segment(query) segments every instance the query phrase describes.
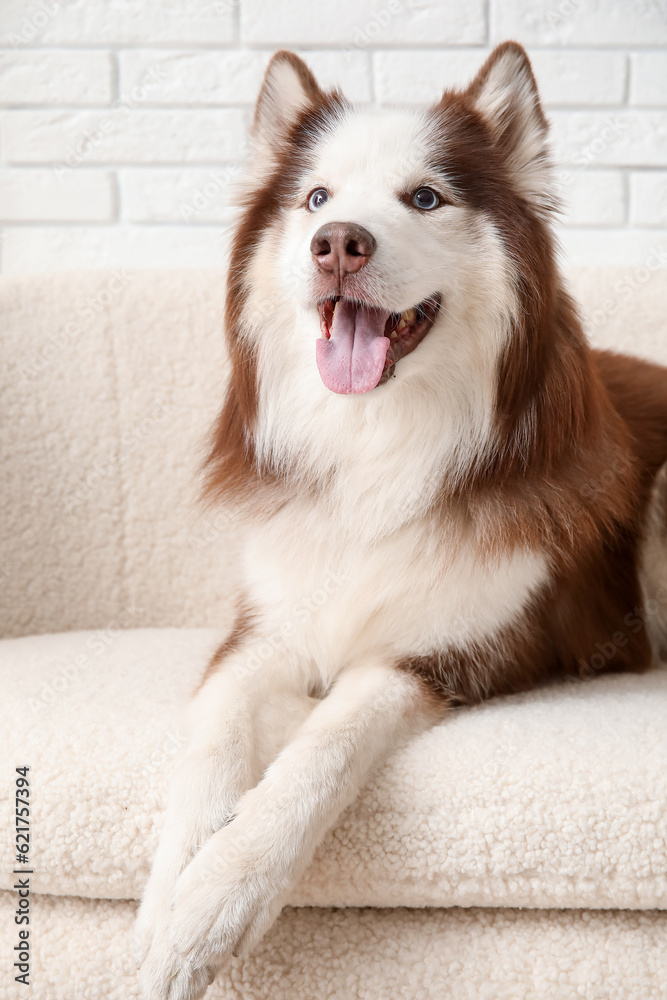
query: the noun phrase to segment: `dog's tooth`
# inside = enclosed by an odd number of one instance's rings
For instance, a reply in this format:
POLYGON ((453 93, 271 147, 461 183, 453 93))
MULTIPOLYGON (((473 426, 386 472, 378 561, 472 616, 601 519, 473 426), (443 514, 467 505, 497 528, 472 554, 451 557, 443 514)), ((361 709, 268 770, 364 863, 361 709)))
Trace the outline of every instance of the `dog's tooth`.
POLYGON ((414 322, 416 313, 414 308, 410 308, 402 314, 402 318, 405 320, 406 324, 410 324, 414 322))
POLYGON ((396 328, 396 332, 399 333, 404 329, 406 328, 408 324, 402 316, 396 328))
POLYGON ((390 333, 389 338, 391 340, 396 340, 398 335, 396 330, 394 330, 390 333))

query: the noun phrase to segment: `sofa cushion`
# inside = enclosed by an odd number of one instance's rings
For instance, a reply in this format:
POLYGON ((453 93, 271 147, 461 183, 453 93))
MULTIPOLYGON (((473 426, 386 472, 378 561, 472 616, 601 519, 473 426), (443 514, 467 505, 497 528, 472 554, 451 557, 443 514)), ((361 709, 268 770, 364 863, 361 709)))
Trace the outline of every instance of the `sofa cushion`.
MULTIPOLYGON (((664 1000, 667 977, 667 912, 565 911, 469 909, 365 909, 287 908, 248 960, 233 959, 205 994, 208 1000, 456 1000, 664 1000)), ((0 986, 0 1000, 16 1000, 25 993, 33 1000, 139 1000, 140 993, 132 955, 132 931, 136 902, 42 896, 34 907, 30 990, 0 986)), ((17 941, 12 917, 16 904, 14 894, 0 891, 0 947, 2 955, 9 955, 17 941)))
MULTIPOLYGON (((667 908, 667 670, 659 669, 643 676, 621 675, 573 682, 453 711, 445 721, 395 753, 322 844, 311 868, 291 897, 291 903, 324 906, 430 906, 667 908)), ((181 710, 221 635, 213 629, 140 629, 44 635, 0 641, 1 808, 0 839, 6 845, 14 840, 13 774, 16 766, 30 766, 33 888, 36 892, 106 898, 140 898, 157 841, 170 773, 183 738, 181 710)), ((12 886, 8 865, 2 867, 0 889, 12 886)))

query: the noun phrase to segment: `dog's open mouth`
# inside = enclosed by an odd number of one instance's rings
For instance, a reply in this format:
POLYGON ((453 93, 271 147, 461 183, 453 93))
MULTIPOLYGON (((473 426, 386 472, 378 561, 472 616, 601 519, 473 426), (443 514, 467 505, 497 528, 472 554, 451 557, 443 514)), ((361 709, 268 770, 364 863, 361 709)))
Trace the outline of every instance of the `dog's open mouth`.
POLYGON ((432 327, 440 308, 441 296, 437 294, 424 300, 418 305, 399 314, 351 299, 338 296, 321 301, 318 305, 322 337, 316 341, 316 357, 318 369, 324 383, 331 391, 342 394, 364 393, 387 381, 393 375, 396 363, 415 349, 432 327))

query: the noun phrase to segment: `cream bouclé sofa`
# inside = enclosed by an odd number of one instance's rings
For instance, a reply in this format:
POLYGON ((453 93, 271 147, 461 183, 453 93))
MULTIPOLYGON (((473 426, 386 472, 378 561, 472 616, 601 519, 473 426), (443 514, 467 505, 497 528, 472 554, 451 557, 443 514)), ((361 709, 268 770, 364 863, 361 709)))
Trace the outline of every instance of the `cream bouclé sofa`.
MULTIPOLYGON (((1 772, 0 999, 29 996, 35 1000, 130 1000, 139 996, 131 947, 133 919, 157 841, 169 775, 184 740, 180 713, 213 648, 228 627, 235 560, 234 522, 223 511, 203 512, 196 502, 196 476, 209 426, 222 398, 226 366, 222 333, 223 276, 217 272, 117 272, 5 276, 0 283, 0 465, 0 754, 1 772), (14 808, 15 768, 30 767, 30 989, 14 981, 10 957, 18 943, 14 808)), ((646 674, 585 679, 456 712, 391 758, 325 841, 282 917, 249 960, 235 960, 208 991, 209 998, 423 1000, 663 1000, 667 995, 667 669, 646 674)), ((667 272, 647 268, 576 272, 571 278, 593 341, 667 363, 667 272)))

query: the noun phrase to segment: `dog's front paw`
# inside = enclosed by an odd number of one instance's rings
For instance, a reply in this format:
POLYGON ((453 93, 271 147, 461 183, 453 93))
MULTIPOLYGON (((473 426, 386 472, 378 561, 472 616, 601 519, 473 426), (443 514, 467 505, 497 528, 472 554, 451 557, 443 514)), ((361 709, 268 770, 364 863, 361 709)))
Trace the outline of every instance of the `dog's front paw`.
POLYGON ((142 965, 139 974, 139 980, 144 1000, 199 1000, 213 980, 215 975, 214 969, 210 966, 198 967, 174 952, 167 935, 160 939, 154 938, 150 951, 142 965))
MULTIPOLYGON (((202 753, 188 757, 176 771, 170 790, 168 808, 151 872, 137 917, 135 932, 135 957, 138 968, 143 965, 151 952, 157 950, 162 958, 166 960, 166 945, 171 914, 170 906, 176 881, 198 850, 214 832, 226 823, 243 790, 239 777, 232 768, 225 767, 211 754, 202 753)), ((156 978, 159 961, 154 955, 152 980, 156 978)))
POLYGON ((284 844, 278 846, 246 834, 243 823, 238 819, 214 835, 180 876, 175 887, 170 937, 176 953, 196 967, 215 965, 229 956, 247 955, 280 913, 291 882, 289 861, 284 844))

